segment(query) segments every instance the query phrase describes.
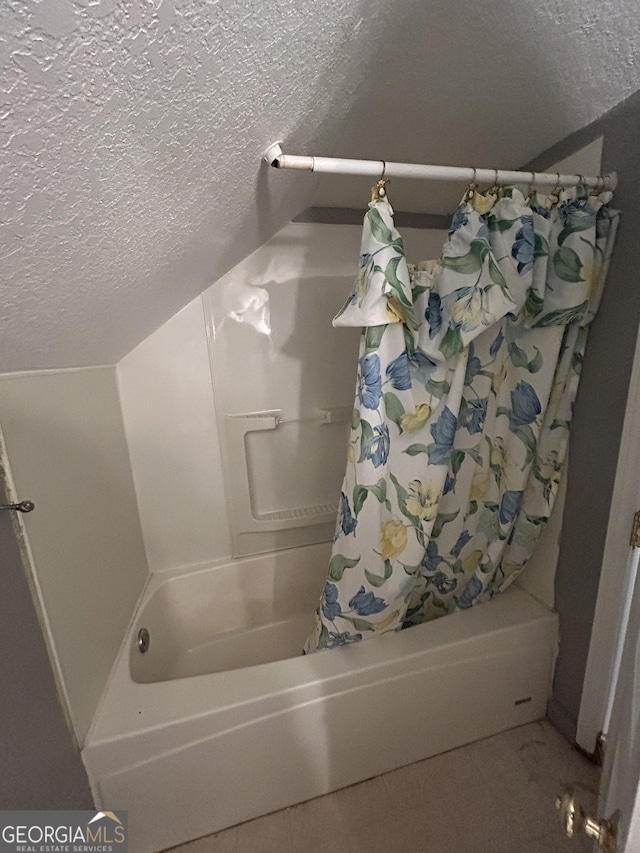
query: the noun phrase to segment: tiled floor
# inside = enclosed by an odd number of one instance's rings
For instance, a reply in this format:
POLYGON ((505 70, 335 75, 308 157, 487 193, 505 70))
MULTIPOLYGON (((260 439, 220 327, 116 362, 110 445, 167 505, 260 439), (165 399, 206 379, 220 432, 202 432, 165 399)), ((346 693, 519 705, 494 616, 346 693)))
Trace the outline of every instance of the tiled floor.
POLYGON ((547 721, 537 722, 405 767, 340 791, 258 819, 173 849, 173 853, 383 853, 573 853, 593 850, 586 838, 566 839, 562 834, 554 807, 555 796, 566 783, 580 789, 580 800, 588 814, 594 814, 599 770, 569 746, 547 721))

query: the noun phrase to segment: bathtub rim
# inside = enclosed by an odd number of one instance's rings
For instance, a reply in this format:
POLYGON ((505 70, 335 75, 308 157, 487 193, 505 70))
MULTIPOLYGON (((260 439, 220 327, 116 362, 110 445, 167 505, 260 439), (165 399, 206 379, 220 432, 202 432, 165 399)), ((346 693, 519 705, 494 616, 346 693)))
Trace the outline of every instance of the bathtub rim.
MULTIPOLYGON (((85 748, 137 736, 218 714, 224 715, 259 702, 268 704, 280 696, 301 695, 319 684, 336 688, 354 673, 382 673, 402 660, 405 667, 441 653, 444 647, 449 647, 448 657, 455 656, 456 649, 463 649, 470 635, 492 636, 525 621, 541 623, 541 630, 548 630, 548 622, 558 618, 554 611, 514 584, 494 600, 402 632, 393 632, 352 645, 310 655, 284 659, 237 669, 154 682, 134 682, 131 676, 129 660, 130 648, 139 616, 147 602, 160 585, 250 560, 262 560, 265 555, 214 563, 197 569, 185 568, 150 576, 131 619, 128 632, 123 640, 85 742, 85 748), (422 639, 427 631, 433 640, 427 646, 422 639)), ((326 550, 326 542, 303 548, 326 550)), ((278 553, 267 556, 277 560, 278 553)))

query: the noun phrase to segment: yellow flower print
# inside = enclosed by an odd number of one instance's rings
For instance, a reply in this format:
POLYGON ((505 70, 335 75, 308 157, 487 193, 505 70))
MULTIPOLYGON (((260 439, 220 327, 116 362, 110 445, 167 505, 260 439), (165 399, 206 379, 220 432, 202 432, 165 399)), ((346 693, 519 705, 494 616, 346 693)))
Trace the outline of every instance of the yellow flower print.
POLYGON ((387 296, 386 313, 390 323, 399 322, 405 322, 407 318, 406 311, 404 307, 396 297, 392 296, 387 296))
POLYGON ((474 573, 477 569, 483 554, 483 550, 473 550, 462 562, 462 566, 466 575, 474 573))
POLYGON ((393 520, 382 523, 381 547, 381 555, 383 560, 388 560, 392 562, 403 552, 406 547, 408 539, 407 528, 402 522, 393 520))
POLYGON ((503 437, 497 437, 492 445, 490 453, 490 464, 504 469, 507 464, 507 454, 503 437))
POLYGON ((474 476, 472 480, 470 494, 470 500, 483 501, 490 488, 491 484, 491 477, 489 471, 479 471, 474 476))
POLYGON ((499 394, 502 385, 507 376, 507 368, 504 362, 501 368, 494 376, 492 380, 493 390, 496 396, 499 394))
POLYGON ((413 412, 406 412, 401 418, 401 426, 403 431, 411 433, 415 432, 422 428, 430 416, 431 412, 431 408, 428 404, 424 403, 416 407, 413 412))
POLYGON ((591 255, 581 267, 580 275, 583 280, 589 283, 588 297, 589 301, 598 291, 602 270, 602 264, 599 258, 591 255))
POLYGON ((489 326, 495 322, 495 316, 487 310, 488 298, 487 294, 479 287, 466 286, 456 290, 442 301, 443 308, 449 311, 451 319, 466 332, 471 332, 482 325, 489 326))
POLYGON ((481 214, 487 213, 493 207, 496 197, 495 195, 490 194, 484 195, 474 191, 472 203, 475 211, 481 214))
POLYGON ((354 450, 353 445, 349 445, 347 453, 347 464, 352 464, 354 461, 354 450))
POLYGON ((383 631, 391 625, 399 616, 400 611, 395 609, 392 613, 379 623, 370 623, 374 631, 383 631))
POLYGON ((408 488, 409 496, 406 501, 406 507, 408 512, 424 520, 429 521, 436 517, 438 504, 439 492, 438 482, 430 481, 425 484, 418 480, 415 480, 410 483, 408 488))

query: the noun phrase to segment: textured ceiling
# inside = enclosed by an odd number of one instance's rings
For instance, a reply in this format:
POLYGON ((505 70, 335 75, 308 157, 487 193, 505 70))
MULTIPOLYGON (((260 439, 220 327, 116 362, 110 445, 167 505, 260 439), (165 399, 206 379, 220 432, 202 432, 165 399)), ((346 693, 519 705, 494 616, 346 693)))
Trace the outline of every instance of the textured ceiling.
MULTIPOLYGON (((363 206, 370 180, 324 179, 260 168, 259 157, 270 142, 284 138, 286 151, 466 165, 517 166, 601 114, 640 87, 639 16, 636 0, 543 0, 533 3, 504 0, 472 4, 440 0, 284 0, 268 5, 250 0, 4 0, 0 6, 2 236, 0 371, 113 363, 309 204, 363 206)), ((451 197, 435 186, 397 184, 391 197, 398 208, 439 212, 451 206, 451 197)))

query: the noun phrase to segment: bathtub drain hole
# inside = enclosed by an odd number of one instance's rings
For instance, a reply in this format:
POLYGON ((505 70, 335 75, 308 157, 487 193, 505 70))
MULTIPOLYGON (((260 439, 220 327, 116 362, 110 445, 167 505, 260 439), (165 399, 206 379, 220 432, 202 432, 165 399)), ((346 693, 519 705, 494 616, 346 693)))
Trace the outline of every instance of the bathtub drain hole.
POLYGON ((141 653, 146 653, 149 647, 150 638, 148 630, 145 628, 141 628, 138 633, 137 642, 138 648, 141 653))

